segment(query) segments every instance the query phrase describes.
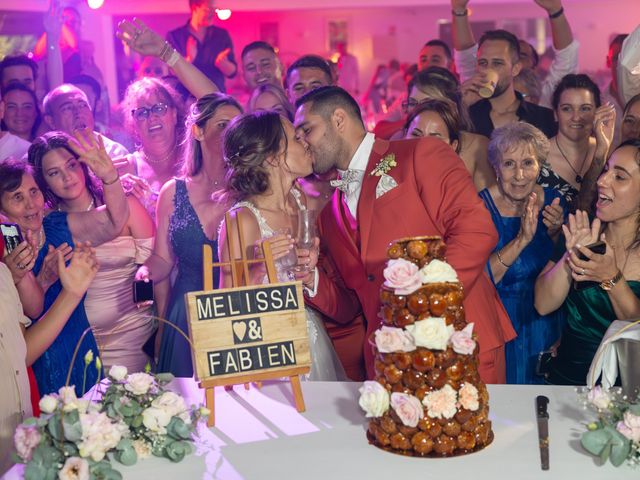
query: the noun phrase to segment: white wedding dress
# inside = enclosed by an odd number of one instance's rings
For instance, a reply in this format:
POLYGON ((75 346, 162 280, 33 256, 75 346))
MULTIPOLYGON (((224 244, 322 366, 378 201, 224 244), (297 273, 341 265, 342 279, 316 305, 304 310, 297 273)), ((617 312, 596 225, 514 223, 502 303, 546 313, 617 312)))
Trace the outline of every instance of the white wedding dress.
MULTIPOLYGON (((311 372, 303 378, 310 381, 348 381, 347 377, 324 326, 322 315, 312 308, 305 306, 311 361, 311 372)), ((247 200, 234 205, 231 210, 246 208, 253 213, 259 225, 262 238, 267 238, 274 235, 274 231, 268 224, 256 206, 247 200)), ((276 260, 276 267, 279 281, 284 282, 291 281, 286 271, 278 265, 276 260)), ((307 208, 300 202, 300 193, 294 189, 292 191, 300 210, 307 208)), ((266 276, 263 283, 268 283, 266 276)))

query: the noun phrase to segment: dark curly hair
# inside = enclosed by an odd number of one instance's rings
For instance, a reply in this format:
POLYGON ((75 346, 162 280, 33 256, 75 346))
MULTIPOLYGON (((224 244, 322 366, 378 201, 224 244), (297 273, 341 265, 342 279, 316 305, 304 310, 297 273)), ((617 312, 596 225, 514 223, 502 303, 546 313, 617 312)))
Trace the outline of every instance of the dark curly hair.
POLYGON ((234 119, 225 132, 223 143, 224 158, 226 170, 225 181, 225 193, 234 201, 241 201, 253 195, 258 195, 266 192, 269 187, 269 175, 264 165, 266 160, 287 151, 288 145, 286 133, 279 114, 271 111, 258 111, 253 113, 243 115, 234 119))
MULTIPOLYGON (((57 149, 63 149, 69 153, 75 158, 79 158, 69 145, 71 137, 65 133, 60 131, 53 131, 36 138, 28 150, 28 162, 33 168, 34 178, 38 186, 42 192, 49 208, 56 209, 61 202, 61 200, 51 189, 45 179, 43 169, 43 159, 48 153, 57 149)), ((80 164, 85 177, 85 185, 97 206, 103 203, 103 194, 100 182, 97 181, 87 166, 87 165, 81 162, 80 164)))

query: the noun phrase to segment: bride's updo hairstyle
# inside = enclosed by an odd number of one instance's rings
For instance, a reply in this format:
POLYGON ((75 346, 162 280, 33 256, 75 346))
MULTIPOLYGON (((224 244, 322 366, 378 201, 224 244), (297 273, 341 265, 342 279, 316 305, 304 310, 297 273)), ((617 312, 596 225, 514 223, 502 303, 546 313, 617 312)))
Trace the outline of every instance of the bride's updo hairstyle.
POLYGON ((288 146, 287 137, 279 114, 272 111, 258 111, 253 113, 243 115, 233 120, 225 132, 224 136, 223 147, 226 172, 226 193, 235 201, 241 201, 251 196, 265 193, 269 187, 269 176, 265 162, 274 159, 287 150, 288 146))

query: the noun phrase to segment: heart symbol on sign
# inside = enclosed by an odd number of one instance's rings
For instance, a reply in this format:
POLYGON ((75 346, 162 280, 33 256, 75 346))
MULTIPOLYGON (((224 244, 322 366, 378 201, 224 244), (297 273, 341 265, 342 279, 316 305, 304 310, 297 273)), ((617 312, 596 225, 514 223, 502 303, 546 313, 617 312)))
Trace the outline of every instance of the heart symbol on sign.
POLYGON ((242 341, 244 338, 246 331, 247 327, 246 323, 242 322, 234 322, 232 326, 234 332, 237 338, 242 341))

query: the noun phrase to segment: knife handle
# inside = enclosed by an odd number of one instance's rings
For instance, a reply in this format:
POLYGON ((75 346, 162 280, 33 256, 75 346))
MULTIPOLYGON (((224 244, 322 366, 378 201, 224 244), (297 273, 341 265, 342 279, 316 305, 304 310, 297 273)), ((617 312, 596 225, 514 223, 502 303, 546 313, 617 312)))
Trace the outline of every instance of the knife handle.
POLYGON ((540 395, 536 397, 536 408, 537 416, 540 417, 549 417, 547 408, 549 403, 549 401, 548 397, 540 395))

